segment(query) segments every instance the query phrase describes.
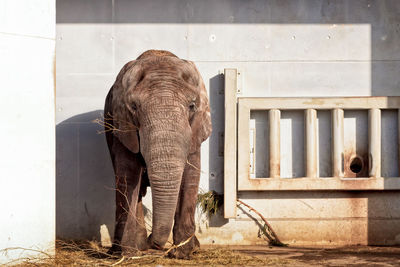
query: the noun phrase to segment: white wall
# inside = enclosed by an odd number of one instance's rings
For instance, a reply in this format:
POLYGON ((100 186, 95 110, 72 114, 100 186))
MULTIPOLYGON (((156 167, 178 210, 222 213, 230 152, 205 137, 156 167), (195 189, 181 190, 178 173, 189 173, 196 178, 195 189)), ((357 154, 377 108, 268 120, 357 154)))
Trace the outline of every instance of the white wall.
MULTIPOLYGON (((57 7, 57 195, 57 235, 61 237, 82 238, 99 238, 100 224, 106 224, 112 233, 114 222, 114 208, 113 175, 104 137, 96 133, 101 127, 90 122, 101 115, 106 95, 122 65, 148 49, 166 49, 185 59, 193 60, 199 68, 209 93, 212 112, 213 134, 202 146, 202 164, 201 189, 223 192, 223 157, 220 153, 224 121, 223 77, 219 72, 225 68, 239 68, 243 72, 244 96, 373 96, 400 95, 400 51, 399 16, 400 4, 396 1, 268 1, 258 0, 242 2, 233 0, 213 1, 171 0, 167 1, 89 0, 57 0, 57 7)), ((380 193, 318 192, 314 193, 302 192, 286 193, 278 192, 258 193, 239 193, 242 198, 264 211, 284 241, 291 242, 340 244, 359 243, 389 243, 396 239, 393 228, 400 227, 398 210, 387 209, 386 213, 377 215, 372 211, 382 205, 390 206, 398 200, 394 194, 380 193), (310 206, 326 203, 328 211, 315 211, 312 215, 299 209, 285 209, 284 205, 273 206, 278 203, 297 207, 305 198, 310 206), (347 211, 355 199, 361 199, 360 208, 364 213, 352 213, 334 214, 338 201, 347 211), (348 228, 340 232, 330 233, 344 225, 348 228), (315 229, 312 234, 306 236, 300 232, 315 229), (390 229, 377 235, 379 229, 390 229), (273 205, 265 205, 267 198, 273 205), (369 205, 371 209, 361 209, 369 205)), ((208 228, 202 227, 202 243, 246 243, 265 242, 257 237, 258 226, 241 210, 236 220, 211 219, 208 228)))
MULTIPOLYGON (((55 87, 54 75, 55 68, 55 0, 0 0, 0 79, 1 83, 0 98, 0 112, 2 119, 0 130, 0 212, 1 216, 0 225, 0 249, 17 247, 21 248, 41 250, 52 253, 54 249, 55 235, 55 127, 54 97, 55 87)), ((12 249, 5 254, 0 252, 0 264, 8 262, 16 258, 36 254, 41 257, 41 253, 16 249, 12 249)))

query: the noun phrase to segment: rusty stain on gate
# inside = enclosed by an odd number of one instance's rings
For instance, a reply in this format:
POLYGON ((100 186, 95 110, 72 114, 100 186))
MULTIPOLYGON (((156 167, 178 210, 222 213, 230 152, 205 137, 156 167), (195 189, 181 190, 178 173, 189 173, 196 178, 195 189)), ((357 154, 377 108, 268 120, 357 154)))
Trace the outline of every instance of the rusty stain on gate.
MULTIPOLYGON (((236 217, 236 196, 238 191, 289 190, 400 190, 400 177, 381 177, 381 111, 386 109, 397 110, 398 136, 400 131, 400 97, 353 97, 293 98, 265 98, 237 97, 237 91, 238 73, 236 69, 225 69, 225 132, 224 171, 225 218, 232 218, 236 217), (304 177, 288 178, 281 178, 282 167, 281 160, 281 111, 289 111, 292 110, 304 110, 304 177), (265 151, 269 156, 268 164, 269 172, 269 177, 256 178, 255 167, 256 128, 250 117, 250 111, 262 110, 268 112, 269 140, 267 140, 269 151, 265 151), (330 177, 319 177, 318 141, 319 137, 317 115, 321 110, 328 110, 331 114, 331 163, 332 171, 330 177), (357 149, 353 143, 349 142, 344 134, 344 114, 345 110, 359 110, 368 112, 368 148, 357 149)), ((397 152, 400 159, 400 139, 397 143, 397 152)))

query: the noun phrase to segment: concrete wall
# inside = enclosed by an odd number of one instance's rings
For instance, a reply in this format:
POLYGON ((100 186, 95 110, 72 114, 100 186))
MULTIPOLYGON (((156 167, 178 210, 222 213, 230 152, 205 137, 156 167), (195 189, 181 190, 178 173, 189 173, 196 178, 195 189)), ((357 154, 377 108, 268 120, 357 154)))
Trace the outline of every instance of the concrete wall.
POLYGON ((2 122, 0 128, 0 144, 1 150, 0 171, 0 199, 1 203, 0 212, 1 216, 0 225, 0 250, 7 248, 20 247, 0 254, 0 264, 8 262, 16 258, 31 255, 44 256, 36 252, 21 250, 21 248, 41 250, 52 253, 54 249, 55 235, 55 110, 55 1, 51 0, 1 0, 0 5, 0 79, 1 83, 0 98, 0 112, 2 116, 2 122))
MULTIPOLYGON (((220 152, 224 122, 224 106, 223 77, 219 72, 225 68, 239 68, 243 76, 243 96, 377 96, 400 95, 400 51, 398 47, 400 40, 400 4, 396 1, 237 1, 233 0, 215 1, 188 1, 67 0, 57 0, 57 7, 57 221, 57 236, 68 238, 99 238, 100 225, 105 224, 112 234, 114 217, 113 174, 103 135, 95 133, 102 128, 90 121, 101 116, 105 96, 123 64, 135 58, 147 49, 167 49, 183 58, 195 61, 201 72, 209 94, 212 111, 213 135, 202 145, 202 166, 201 187, 203 191, 214 190, 223 194, 223 157, 220 152)), ((283 241, 298 244, 386 244, 398 242, 400 231, 399 199, 395 192, 256 192, 240 193, 239 197, 264 213, 283 241)), ((247 244, 265 241, 257 235, 257 223, 242 210, 237 219, 225 220, 219 215, 209 221, 199 216, 199 235, 203 243, 247 244)), ((285 114, 287 120, 298 128, 293 134, 300 134, 300 117, 295 114, 285 114)), ((363 116, 356 113, 348 115, 352 124, 363 116)), ((298 148, 292 156, 301 162, 302 150, 298 148)), ((329 142, 323 141, 319 151, 327 150, 329 142)), ((322 166, 323 172, 329 172, 329 166, 322 166)), ((391 138, 398 133, 388 131, 391 138)))

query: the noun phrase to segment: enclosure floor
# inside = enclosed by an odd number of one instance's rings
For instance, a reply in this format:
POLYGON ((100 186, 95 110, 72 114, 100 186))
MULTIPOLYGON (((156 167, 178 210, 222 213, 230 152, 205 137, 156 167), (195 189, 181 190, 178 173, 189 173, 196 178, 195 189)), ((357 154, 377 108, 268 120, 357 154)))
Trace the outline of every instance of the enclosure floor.
POLYGON ((58 241, 57 248, 55 255, 43 253, 36 257, 27 257, 20 260, 19 264, 13 266, 39 266, 43 267, 86 266, 117 266, 121 267, 130 266, 400 266, 400 247, 383 247, 361 246, 337 247, 297 247, 293 246, 283 247, 272 247, 267 245, 249 246, 233 246, 203 245, 199 251, 192 255, 190 259, 179 260, 166 257, 169 250, 150 250, 142 252, 132 257, 105 257, 107 248, 102 247, 95 241, 73 242, 58 241))
MULTIPOLYGON (((282 265, 280 260, 287 260, 286 264, 293 266, 400 266, 400 246, 392 247, 360 246, 336 247, 295 247, 291 246, 285 247, 253 246, 223 246, 223 248, 249 256, 254 256, 260 258, 276 259, 276 266, 282 265)), ((202 246, 203 249, 208 249, 216 246, 202 246)))

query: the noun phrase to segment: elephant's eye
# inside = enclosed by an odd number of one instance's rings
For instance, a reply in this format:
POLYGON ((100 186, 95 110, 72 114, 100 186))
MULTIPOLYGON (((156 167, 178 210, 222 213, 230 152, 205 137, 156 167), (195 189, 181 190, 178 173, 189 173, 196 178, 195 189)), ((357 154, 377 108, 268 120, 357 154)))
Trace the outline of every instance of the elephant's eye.
POLYGON ((137 106, 135 102, 132 104, 132 110, 136 111, 137 110, 137 106))
POLYGON ((196 106, 195 102, 191 102, 189 105, 190 112, 191 111, 193 112, 196 111, 196 106))

